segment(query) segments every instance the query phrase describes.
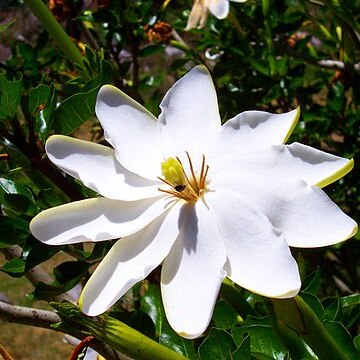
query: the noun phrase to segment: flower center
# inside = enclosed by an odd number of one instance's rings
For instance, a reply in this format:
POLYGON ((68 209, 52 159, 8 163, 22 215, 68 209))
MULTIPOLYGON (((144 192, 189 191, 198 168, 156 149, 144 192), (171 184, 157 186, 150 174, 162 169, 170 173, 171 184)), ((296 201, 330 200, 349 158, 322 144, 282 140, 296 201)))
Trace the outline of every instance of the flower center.
POLYGON ((208 172, 209 166, 205 164, 205 157, 203 154, 200 173, 195 173, 192 161, 188 152, 186 153, 189 164, 189 177, 187 174, 182 163, 178 157, 174 158, 171 157, 161 163, 161 167, 163 178, 157 177, 163 182, 171 187, 171 189, 158 189, 159 191, 167 193, 183 200, 193 202, 198 200, 198 198, 202 196, 206 190, 207 183, 206 179, 208 172))

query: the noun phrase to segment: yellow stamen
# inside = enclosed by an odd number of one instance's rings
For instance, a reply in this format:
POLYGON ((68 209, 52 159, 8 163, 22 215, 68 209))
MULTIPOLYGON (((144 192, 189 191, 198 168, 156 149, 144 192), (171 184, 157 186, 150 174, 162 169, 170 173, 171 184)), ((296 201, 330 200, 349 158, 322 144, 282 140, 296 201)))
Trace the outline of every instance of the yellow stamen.
POLYGON ((186 151, 187 159, 188 159, 191 176, 188 176, 181 161, 178 157, 174 158, 169 158, 161 164, 162 174, 165 178, 157 177, 163 182, 172 188, 168 189, 163 189, 159 188, 158 190, 183 200, 193 202, 198 200, 198 198, 202 196, 206 190, 207 183, 206 179, 209 167, 205 162, 205 155, 202 156, 202 161, 200 173, 197 177, 190 155, 186 151))

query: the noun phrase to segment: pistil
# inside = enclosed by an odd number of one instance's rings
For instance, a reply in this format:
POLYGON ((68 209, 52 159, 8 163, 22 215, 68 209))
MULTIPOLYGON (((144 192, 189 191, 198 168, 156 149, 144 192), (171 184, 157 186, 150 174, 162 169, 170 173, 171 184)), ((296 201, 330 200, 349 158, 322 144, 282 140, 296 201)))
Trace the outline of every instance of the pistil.
POLYGON ((160 191, 171 195, 183 200, 193 202, 203 195, 206 189, 207 180, 206 182, 209 166, 206 164, 204 155, 202 155, 202 161, 200 173, 197 177, 192 161, 188 152, 186 153, 189 164, 190 174, 187 174, 181 161, 178 157, 174 158, 169 158, 161 164, 163 177, 157 177, 164 183, 171 187, 171 189, 157 189, 160 191))

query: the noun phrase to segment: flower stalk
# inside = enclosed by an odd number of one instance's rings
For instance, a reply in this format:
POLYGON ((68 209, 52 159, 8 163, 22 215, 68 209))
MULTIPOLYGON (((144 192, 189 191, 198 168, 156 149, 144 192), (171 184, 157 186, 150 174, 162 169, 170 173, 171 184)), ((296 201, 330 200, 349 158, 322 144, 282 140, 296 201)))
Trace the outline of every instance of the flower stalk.
POLYGON ((301 345, 300 339, 304 340, 311 348, 320 359, 349 360, 348 356, 342 350, 324 327, 313 311, 300 296, 288 299, 271 299, 270 315, 281 340, 294 359, 304 358, 302 356, 306 350, 301 345))
POLYGON ((74 305, 70 303, 52 303, 51 305, 58 311, 64 324, 71 324, 71 326, 79 329, 83 328, 82 333, 88 335, 92 335, 97 339, 108 345, 115 350, 134 359, 141 360, 153 359, 162 360, 185 360, 186 358, 180 354, 158 343, 120 321, 107 315, 96 318, 88 317, 82 314, 80 310, 74 305))
POLYGON ((25 3, 41 23, 48 32, 52 38, 56 41, 58 45, 70 62, 83 66, 83 59, 82 55, 61 26, 50 11, 46 6, 41 0, 24 0, 25 3))

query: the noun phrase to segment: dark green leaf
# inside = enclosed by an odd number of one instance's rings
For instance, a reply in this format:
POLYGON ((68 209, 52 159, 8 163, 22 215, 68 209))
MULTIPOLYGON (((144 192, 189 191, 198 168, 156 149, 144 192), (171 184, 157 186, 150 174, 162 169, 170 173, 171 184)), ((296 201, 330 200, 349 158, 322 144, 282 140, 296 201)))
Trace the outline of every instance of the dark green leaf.
POLYGON ((61 247, 47 245, 43 243, 32 237, 30 237, 23 247, 23 252, 25 259, 25 271, 28 271, 34 267, 49 259, 61 250, 61 247))
POLYGON ((147 289, 141 300, 141 310, 148 314, 155 324, 156 333, 159 334, 159 343, 166 346, 190 359, 195 359, 196 354, 195 353, 193 341, 180 337, 170 326, 167 322, 161 299, 161 295, 159 287, 153 284, 148 284, 147 289))
POLYGON ((39 109, 40 106, 44 107, 51 92, 50 87, 44 84, 39 84, 36 88, 32 88, 29 90, 28 97, 28 109, 31 116, 34 116, 37 112, 41 111, 39 109))
POLYGON ((11 81, 7 79, 4 74, 0 73, 0 119, 5 119, 9 118, 9 119, 13 118, 16 112, 21 100, 23 86, 22 75, 19 79, 11 81))
POLYGON ((317 270, 309 275, 304 279, 302 283, 302 287, 304 292, 312 294, 316 296, 318 293, 321 286, 321 273, 320 269, 317 269, 317 270))
POLYGON ((155 328, 153 323, 151 319, 144 312, 140 311, 133 311, 131 312, 121 312, 111 313, 111 316, 119 320, 138 331, 142 333, 150 338, 154 339, 155 332, 155 328))
POLYGON ((237 348, 235 343, 231 335, 225 331, 217 329, 212 329, 209 335, 203 342, 200 346, 198 352, 199 356, 201 360, 222 360, 231 359, 232 354, 237 348))
POLYGON ((149 45, 143 48, 139 51, 139 57, 145 57, 152 56, 158 54, 164 50, 166 48, 162 45, 158 44, 152 44, 154 45, 149 45))
POLYGON ((318 319, 322 320, 323 316, 324 309, 319 299, 315 296, 314 295, 303 292, 301 292, 300 297, 307 303, 318 318, 318 319))
POLYGON ((55 280, 53 284, 49 285, 42 283, 37 284, 37 285, 32 295, 33 295, 35 299, 40 299, 49 300, 53 299, 57 296, 68 291, 78 284, 83 277, 87 274, 88 269, 91 265, 85 262, 75 261, 70 261, 61 264, 54 269, 55 280))
POLYGON ((332 336, 338 345, 347 356, 352 360, 358 360, 360 357, 360 352, 356 348, 350 334, 341 323, 325 320, 323 324, 325 328, 332 336))
POLYGON ((229 329, 234 326, 237 322, 237 314, 233 308, 223 300, 219 300, 221 301, 218 301, 215 307, 213 316, 214 326, 218 328, 226 330, 227 329, 229 329))
POLYGON ((0 178, 0 202, 6 206, 19 213, 30 215, 35 215, 38 210, 32 193, 28 188, 11 180, 0 178))
POLYGON ((251 350, 252 355, 256 356, 266 356, 272 359, 282 359, 285 355, 285 351, 274 332, 270 325, 249 325, 247 326, 238 326, 232 329, 233 337, 237 345, 241 345, 244 336, 248 333, 250 334, 251 350))
POLYGON ((241 343, 236 350, 232 353, 231 358, 233 360, 250 360, 251 358, 251 349, 250 334, 244 334, 243 338, 241 343))
POLYGON ((29 232, 28 228, 29 226, 28 222, 19 218, 4 216, 0 216, 0 247, 6 247, 10 245, 17 244, 25 240, 29 236, 29 232))
POLYGON ((323 318, 324 320, 337 321, 341 321, 342 319, 342 310, 341 303, 339 298, 335 297, 336 298, 329 298, 327 299, 322 303, 325 309, 323 314, 323 318))

